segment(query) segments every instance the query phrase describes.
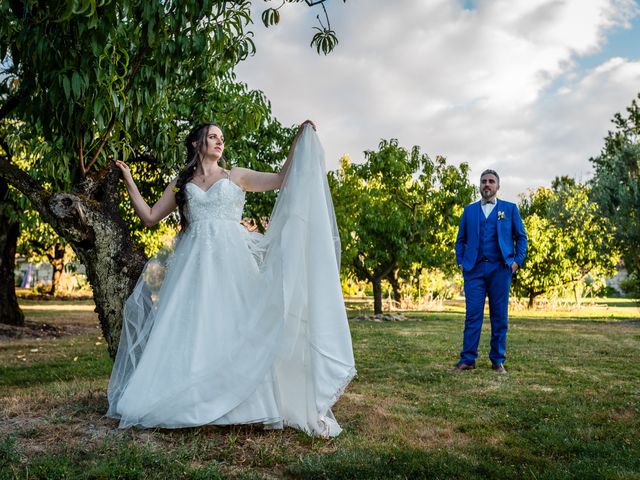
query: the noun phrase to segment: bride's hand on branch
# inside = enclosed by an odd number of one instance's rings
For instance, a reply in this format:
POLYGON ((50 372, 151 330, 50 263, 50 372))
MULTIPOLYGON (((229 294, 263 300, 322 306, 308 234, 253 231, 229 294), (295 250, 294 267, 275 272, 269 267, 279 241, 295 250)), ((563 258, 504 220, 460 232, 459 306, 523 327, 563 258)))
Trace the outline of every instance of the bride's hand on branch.
POLYGON ((131 174, 130 169, 127 164, 120 160, 117 160, 114 162, 116 167, 120 169, 122 173, 124 181, 127 183, 133 183, 133 179, 131 174))

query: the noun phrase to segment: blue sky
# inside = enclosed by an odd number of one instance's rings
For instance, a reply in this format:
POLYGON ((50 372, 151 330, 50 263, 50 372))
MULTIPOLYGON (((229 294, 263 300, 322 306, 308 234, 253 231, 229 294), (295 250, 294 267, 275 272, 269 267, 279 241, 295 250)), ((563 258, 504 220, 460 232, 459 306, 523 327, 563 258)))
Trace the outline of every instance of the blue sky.
POLYGON ((336 50, 325 58, 308 47, 318 11, 296 3, 282 9, 281 25, 265 30, 258 16, 267 3, 255 2, 255 25, 256 55, 237 67, 238 79, 266 93, 276 116, 286 125, 312 118, 318 123, 320 138, 326 151, 328 168, 336 168, 341 155, 348 154, 355 163, 364 160, 363 150, 376 149, 381 139, 397 138, 404 147, 419 145, 425 154, 446 156, 450 163, 468 162, 473 182, 484 168, 494 168, 502 174, 502 197, 516 201, 519 194, 541 186, 548 186, 556 175, 571 175, 582 181, 590 178, 591 166, 588 159, 599 152, 613 115, 627 107, 640 91, 640 4, 632 0, 394 0, 327 0, 327 7, 340 42, 336 50))
POLYGON ((593 55, 582 57, 579 61, 580 67, 586 70, 594 67, 604 62, 608 58, 615 56, 636 60, 640 59, 640 15, 632 19, 630 28, 625 28, 621 26, 612 29, 607 35, 606 43, 600 51, 593 55))

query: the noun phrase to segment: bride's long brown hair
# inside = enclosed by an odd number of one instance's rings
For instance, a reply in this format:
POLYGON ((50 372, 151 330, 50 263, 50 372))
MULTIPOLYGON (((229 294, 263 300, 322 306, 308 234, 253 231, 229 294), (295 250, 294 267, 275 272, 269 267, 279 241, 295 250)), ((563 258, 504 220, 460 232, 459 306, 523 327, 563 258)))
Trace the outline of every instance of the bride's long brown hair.
MULTIPOLYGON (((188 207, 186 195, 186 186, 193 178, 196 171, 197 165, 201 158, 201 150, 203 145, 206 145, 209 127, 214 126, 220 128, 217 123, 212 122, 210 123, 200 124, 191 130, 184 142, 187 150, 186 163, 185 167, 179 173, 176 181, 175 190, 175 198, 179 211, 181 231, 185 231, 189 224, 188 215, 188 207)), ((221 167, 226 168, 226 161, 221 157, 218 162, 221 167)))

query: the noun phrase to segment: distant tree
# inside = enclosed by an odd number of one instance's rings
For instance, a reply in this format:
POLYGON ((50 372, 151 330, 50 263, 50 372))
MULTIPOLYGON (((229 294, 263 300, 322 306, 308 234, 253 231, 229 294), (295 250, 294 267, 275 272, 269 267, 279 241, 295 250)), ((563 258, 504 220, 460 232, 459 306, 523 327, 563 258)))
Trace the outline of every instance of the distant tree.
POLYGON ((24 315, 18 304, 15 289, 14 271, 15 265, 16 246, 20 231, 19 215, 14 199, 9 190, 9 186, 5 180, 0 177, 0 302, 0 323, 19 326, 24 325, 24 315))
POLYGON ((37 262, 47 262, 52 268, 51 285, 47 293, 54 296, 59 290, 59 286, 65 265, 70 259, 66 243, 49 225, 41 221, 38 212, 28 207, 21 207, 20 221, 21 219, 21 232, 17 244, 17 252, 25 257, 28 261, 37 262))
POLYGON ((471 200, 474 190, 468 179, 468 168, 466 164, 456 167, 447 164, 444 157, 438 156, 434 161, 416 146, 409 151, 399 146, 396 139, 382 141, 377 152, 365 151, 366 162, 359 164, 350 163, 347 157, 343 157, 339 171, 328 176, 334 199, 342 246, 342 265, 343 273, 371 283, 374 295, 374 313, 382 313, 382 279, 388 279, 392 283, 417 265, 451 270, 455 268, 454 242, 458 219, 464 205, 471 200))
POLYGON ((115 355, 121 322, 122 305, 134 286, 147 258, 141 245, 135 241, 121 210, 119 172, 111 166, 114 159, 126 159, 139 171, 155 172, 166 181, 184 161, 181 141, 192 124, 214 120, 223 125, 229 141, 227 155, 239 164, 274 168, 273 160, 284 156, 281 141, 288 133, 271 134, 282 127, 271 117, 270 106, 263 94, 235 81, 233 68, 255 50, 249 29, 251 1, 192 0, 100 1, 62 0, 58 2, 0 1, 0 128, 0 176, 27 197, 44 222, 48 223, 72 248, 85 267, 93 291, 101 326, 111 355, 115 355), (20 165, 22 138, 34 149, 32 169, 20 165))
POLYGON ((592 198, 598 203, 600 215, 613 223, 616 242, 623 255, 625 266, 635 281, 635 293, 640 295, 640 107, 634 98, 625 118, 619 112, 612 119, 616 129, 608 132, 602 152, 598 157, 590 159, 596 169, 592 182, 592 198))
POLYGON ((529 239, 529 246, 525 263, 514 278, 513 287, 516 294, 529 299, 529 307, 533 307, 537 297, 561 289, 569 289, 573 291, 578 302, 586 282, 601 280, 614 273, 620 255, 614 245, 610 222, 598 215, 596 204, 589 199, 589 186, 576 183, 573 179, 566 177, 554 179, 551 188, 540 187, 521 201, 519 207, 529 239))

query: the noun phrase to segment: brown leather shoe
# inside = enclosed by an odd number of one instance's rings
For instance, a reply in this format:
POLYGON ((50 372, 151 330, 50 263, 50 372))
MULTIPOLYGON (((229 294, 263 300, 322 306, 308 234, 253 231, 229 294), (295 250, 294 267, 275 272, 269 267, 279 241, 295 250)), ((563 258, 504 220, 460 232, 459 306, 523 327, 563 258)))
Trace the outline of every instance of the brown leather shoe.
POLYGON ((474 370, 476 367, 473 365, 466 364, 462 363, 458 363, 453 367, 448 370, 451 372, 461 372, 469 370, 474 370))
POLYGON ((497 364, 492 364, 492 369, 497 373, 502 374, 506 374, 507 372, 506 368, 502 364, 496 365, 497 364))

